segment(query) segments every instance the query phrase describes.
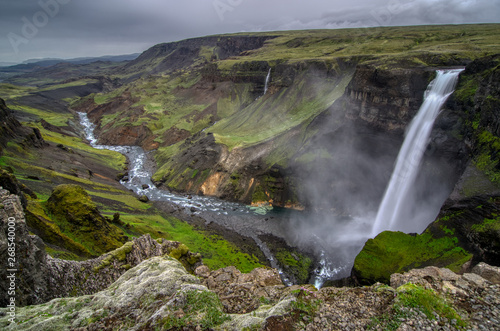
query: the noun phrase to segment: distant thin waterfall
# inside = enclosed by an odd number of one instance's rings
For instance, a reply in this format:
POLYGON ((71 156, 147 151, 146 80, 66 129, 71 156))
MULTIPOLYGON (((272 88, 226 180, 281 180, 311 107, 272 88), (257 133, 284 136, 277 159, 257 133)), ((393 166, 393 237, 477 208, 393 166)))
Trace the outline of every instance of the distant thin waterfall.
POLYGON ((270 67, 268 73, 266 77, 264 91, 264 96, 267 93, 269 81, 270 81, 271 73, 271 69, 270 67))
POLYGON ((437 76, 430 84, 425 92, 424 101, 420 109, 410 125, 404 141, 399 153, 391 178, 382 201, 378 210, 377 216, 372 228, 372 236, 376 236, 379 233, 385 230, 401 230, 401 223, 409 220, 401 220, 401 213, 407 204, 407 199, 408 194, 414 185, 432 128, 442 106, 446 100, 453 92, 459 73, 464 69, 455 69, 453 70, 437 70, 437 76))

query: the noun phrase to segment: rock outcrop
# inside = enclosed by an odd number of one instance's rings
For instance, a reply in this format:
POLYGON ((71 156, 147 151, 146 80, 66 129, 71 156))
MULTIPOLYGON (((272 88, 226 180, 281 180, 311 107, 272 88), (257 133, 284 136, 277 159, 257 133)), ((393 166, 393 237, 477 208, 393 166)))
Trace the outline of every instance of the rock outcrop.
POLYGON ((369 123, 374 126, 387 131, 394 130, 402 131, 413 118, 423 101, 424 93, 432 77, 433 72, 422 68, 400 69, 384 69, 367 66, 358 66, 352 81, 346 89, 344 106, 348 111, 347 116, 354 119, 358 118, 369 123))
MULTIPOLYGON (((187 247, 177 242, 154 240, 148 235, 137 238, 117 249, 94 259, 83 261, 68 261, 53 258, 46 254, 44 242, 38 237, 30 234, 25 221, 25 216, 18 196, 1 189, 0 194, 0 217, 1 221, 0 242, 0 255, 7 260, 8 248, 9 221, 15 219, 15 233, 16 277, 17 281, 16 300, 17 306, 23 306, 44 303, 54 298, 67 296, 88 295, 104 289, 116 280, 129 269, 152 257, 170 254, 182 262, 187 268, 192 270, 201 264, 201 257, 197 254, 191 253, 187 247)), ((0 306, 6 306, 8 297, 4 296, 0 300, 0 306)), ((6 294, 7 282, 1 282, 0 289, 6 294)), ((7 271, 4 267, 0 272, 0 277, 5 279, 7 271)))
POLYGON ((271 269, 257 268, 246 274, 242 273, 233 266, 228 267, 214 271, 210 271, 206 266, 200 266, 195 270, 195 274, 201 278, 203 284, 210 290, 216 293, 220 297, 225 313, 239 313, 239 314, 251 312, 257 309, 263 301, 270 302, 278 302, 285 288, 276 269, 271 269))
POLYGON ((499 266, 500 256, 500 222, 498 218, 500 203, 500 198, 496 196, 477 196, 457 201, 451 201, 442 211, 435 222, 431 223, 423 234, 406 234, 399 232, 383 232, 373 239, 369 239, 362 250, 356 258, 353 270, 353 276, 362 284, 372 284, 377 281, 388 283, 391 273, 408 271, 416 267, 435 266, 449 268, 456 272, 460 271, 464 263, 468 261, 473 266, 480 262, 484 262, 494 266, 499 266))

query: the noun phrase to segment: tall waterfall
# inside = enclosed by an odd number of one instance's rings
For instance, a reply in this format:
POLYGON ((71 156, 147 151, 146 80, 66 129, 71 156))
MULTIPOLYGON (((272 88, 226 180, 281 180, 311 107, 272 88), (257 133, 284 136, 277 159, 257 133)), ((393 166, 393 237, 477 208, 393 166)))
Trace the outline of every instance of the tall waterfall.
POLYGON ((407 197, 415 182, 428 141, 432 128, 442 106, 446 100, 453 92, 459 73, 464 69, 454 69, 452 70, 438 70, 436 78, 431 82, 426 91, 424 97, 424 101, 417 114, 410 124, 407 133, 400 151, 389 183, 382 201, 378 210, 377 216, 372 228, 372 237, 385 230, 401 230, 401 222, 406 221, 399 218, 407 202, 407 197))
POLYGON ((268 73, 266 77, 264 91, 264 96, 267 93, 269 81, 270 81, 271 73, 271 69, 270 67, 268 73))

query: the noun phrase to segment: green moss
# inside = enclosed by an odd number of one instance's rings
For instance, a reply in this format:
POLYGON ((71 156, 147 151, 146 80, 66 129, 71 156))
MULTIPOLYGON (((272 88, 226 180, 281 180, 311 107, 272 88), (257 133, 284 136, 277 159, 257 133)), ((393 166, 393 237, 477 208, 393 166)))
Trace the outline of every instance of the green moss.
POLYGON ((500 231, 500 219, 497 214, 492 216, 497 216, 497 218, 493 219, 489 219, 485 218, 481 224, 474 224, 471 228, 472 231, 479 232, 500 231))
POLYGON ((454 93, 454 94, 460 101, 470 103, 472 104, 479 84, 478 80, 474 77, 468 76, 460 81, 454 93))
POLYGON ((189 248, 185 245, 184 244, 180 244, 177 248, 173 249, 168 255, 178 260, 189 252, 189 248))
POLYGON ((169 240, 178 241, 189 247, 191 251, 200 253, 204 263, 213 270, 229 266, 234 266, 243 272, 249 272, 255 268, 262 266, 256 257, 242 252, 238 247, 219 236, 210 235, 203 231, 197 230, 192 226, 172 216, 150 215, 137 215, 121 214, 121 219, 130 226, 130 231, 136 235, 150 233, 153 238, 164 238, 169 240))
POLYGON ((37 234, 47 243, 61 248, 61 250, 53 249, 46 247, 46 251, 53 257, 67 258, 72 260, 79 259, 74 256, 87 257, 91 255, 88 249, 65 234, 61 230, 58 224, 52 220, 47 214, 41 202, 35 201, 29 201, 26 211, 26 219, 27 223, 31 228, 36 230, 37 234))
POLYGON ((490 132, 486 130, 482 130, 477 136, 478 153, 474 156, 474 163, 478 169, 488 176, 491 182, 496 184, 500 184, 500 172, 497 168, 500 161, 500 138, 494 135, 490 132))
POLYGON ((268 201, 269 199, 268 195, 266 193, 261 185, 257 185, 252 195, 252 202, 257 202, 268 201))
POLYGON ((312 266, 312 261, 310 258, 303 255, 297 252, 293 252, 293 254, 288 250, 282 249, 278 249, 275 256, 278 261, 280 265, 284 267, 288 273, 295 275, 299 284, 304 284, 307 282, 312 266))
POLYGON ((414 236, 399 232, 391 232, 388 231, 380 233, 375 239, 369 239, 362 250, 355 259, 354 265, 354 269, 362 282, 367 283, 373 283, 377 281, 388 283, 391 274, 403 272, 410 269, 432 265, 449 268, 453 271, 458 271, 461 265, 471 259, 472 255, 457 245, 458 241, 456 237, 445 236, 438 239, 434 238, 429 232, 414 236))
POLYGON ((397 297, 395 301, 395 306, 396 310, 400 307, 416 308, 424 313, 428 319, 435 320, 436 318, 434 314, 436 314, 441 317, 450 320, 457 320, 457 325, 464 328, 466 324, 456 310, 452 308, 450 304, 446 300, 431 289, 425 289, 424 287, 410 283, 409 283, 402 286, 397 289, 397 297))
MULTIPOLYGON (((122 262, 126 260, 127 254, 131 252, 132 250, 133 242, 127 242, 121 247, 113 251, 112 251, 105 255, 100 264, 100 265, 94 268, 94 272, 97 272, 103 268, 108 266, 112 264, 115 260, 119 262, 122 262)), ((130 265, 128 265, 129 267, 130 269, 130 265)))
POLYGON ((56 186, 47 202, 47 209, 50 213, 51 219, 55 220, 62 232, 73 240, 81 244, 90 252, 94 255, 100 255, 106 252, 121 246, 126 239, 123 232, 115 226, 108 223, 104 217, 99 212, 96 206, 92 201, 88 193, 81 187, 77 185, 67 184, 56 186))
MULTIPOLYGON (((48 254, 52 257, 61 259, 66 260, 71 260, 78 261, 82 260, 82 257, 73 253, 67 251, 51 248, 53 247, 45 246, 45 250, 47 254, 48 254)), ((61 244, 59 241, 59 245, 62 246, 61 244)))
POLYGON ((161 321, 162 329, 168 330, 173 329, 181 329, 188 326, 194 326, 198 325, 205 329, 212 329, 231 319, 229 315, 223 313, 223 307, 221 301, 215 293, 208 291, 189 290, 185 292, 185 304, 179 308, 183 313, 181 317, 177 317, 172 313, 161 321))

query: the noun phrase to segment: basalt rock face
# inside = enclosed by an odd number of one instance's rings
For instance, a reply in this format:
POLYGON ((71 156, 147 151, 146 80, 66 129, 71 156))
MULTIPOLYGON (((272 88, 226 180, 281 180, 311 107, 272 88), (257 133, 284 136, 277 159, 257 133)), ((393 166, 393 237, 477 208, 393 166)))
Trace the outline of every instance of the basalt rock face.
MULTIPOLYGON (((455 115, 456 122, 463 124, 449 129, 470 147, 471 161, 466 165, 467 167, 462 176, 457 182, 454 190, 450 196, 449 204, 460 200, 478 195, 499 194, 500 190, 499 174, 500 148, 498 144, 500 140, 500 119, 497 111, 500 106, 500 56, 493 56, 475 60, 465 68, 455 94, 448 103, 449 107, 456 110, 455 115)), ((447 124, 451 126, 452 122, 447 124)))
MULTIPOLYGON (((187 269, 193 270, 201 264, 200 256, 191 252, 178 242, 164 241, 159 242, 146 235, 136 239, 115 250, 94 259, 83 261, 69 261, 52 258, 45 251, 45 245, 39 237, 30 234, 25 219, 25 215, 18 196, 11 194, 3 188, 0 192, 0 216, 1 220, 0 243, 0 254, 7 262, 8 252, 8 246, 9 220, 15 224, 15 250, 16 288, 16 306, 23 306, 43 303, 55 298, 93 294, 106 288, 129 269, 152 257, 170 254, 182 262, 187 269)), ((1 282, 0 287, 3 293, 7 293, 8 282, 1 282)), ((8 303, 6 295, 1 297, 0 306, 5 307, 8 303)), ((7 275, 7 268, 2 268, 0 276, 5 280, 7 275)))
POLYGON ((423 101, 424 93, 433 75, 432 71, 418 68, 406 69, 390 69, 384 70, 366 66, 358 66, 356 72, 350 85, 347 87, 345 95, 346 102, 343 106, 348 109, 347 116, 354 119, 358 118, 386 131, 395 130, 402 131, 413 118, 423 101))
POLYGON ((453 205, 447 205, 441 212, 436 221, 429 225, 428 230, 435 235, 443 235, 446 229, 450 229, 458 240, 457 245, 465 249, 473 254, 472 265, 482 262, 496 266, 500 266, 500 221, 498 217, 500 210, 500 196, 475 196, 455 202, 453 205))
MULTIPOLYGON (((9 257, 13 258, 9 269, 19 270, 19 272, 15 272, 15 279, 14 285, 16 304, 23 305, 39 303, 38 298, 43 295, 47 288, 45 283, 46 267, 46 255, 44 245, 41 239, 35 236, 30 235, 24 219, 24 214, 19 197, 10 193, 8 190, 0 189, 0 202, 2 206, 0 210, 1 223, 0 240, 0 256, 7 262, 9 257), (9 255, 9 247, 14 247, 13 257, 9 255), (16 231, 9 231, 9 227, 13 227, 16 231), (14 232, 13 236, 8 232, 14 232), (15 239, 9 242, 9 238, 15 239)), ((9 282, 4 281, 0 283, 2 293, 7 293, 10 286, 9 282)), ((8 297, 4 294, 0 299, 0 306, 5 307, 8 303, 8 297)), ((0 271, 2 279, 8 279, 5 277, 10 274, 5 267, 0 271)))

